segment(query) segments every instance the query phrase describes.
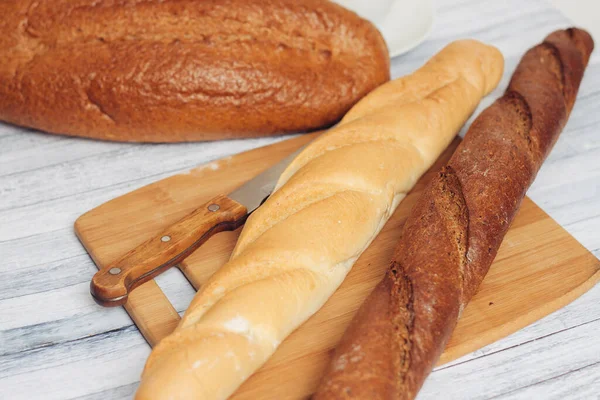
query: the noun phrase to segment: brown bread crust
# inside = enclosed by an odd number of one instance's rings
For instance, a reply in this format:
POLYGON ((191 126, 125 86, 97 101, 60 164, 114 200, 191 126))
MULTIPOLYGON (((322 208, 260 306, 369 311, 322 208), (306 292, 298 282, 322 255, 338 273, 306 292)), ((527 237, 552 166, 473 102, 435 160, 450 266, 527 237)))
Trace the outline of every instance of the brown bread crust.
POLYGON ((333 124, 364 95, 389 79, 389 57, 385 43, 374 25, 340 6, 326 0, 115 0, 2 0, 0 4, 0 91, 0 120, 50 132, 112 140, 166 142, 261 136, 279 133, 310 130, 333 124))
POLYGON ((464 307, 477 289, 487 272, 527 190, 566 122, 575 100, 576 94, 593 47, 593 42, 588 32, 572 28, 555 32, 523 56, 504 95, 488 108, 476 119, 451 159, 427 187, 409 216, 390 267, 384 278, 363 304, 343 337, 314 399, 413 399, 442 352, 464 307))

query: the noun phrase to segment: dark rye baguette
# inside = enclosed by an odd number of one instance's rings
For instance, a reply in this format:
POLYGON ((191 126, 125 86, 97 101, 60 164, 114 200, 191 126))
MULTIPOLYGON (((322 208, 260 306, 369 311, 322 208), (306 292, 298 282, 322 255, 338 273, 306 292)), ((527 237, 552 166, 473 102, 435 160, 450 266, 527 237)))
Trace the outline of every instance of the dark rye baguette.
POLYGON ((482 113, 474 122, 449 162, 429 184, 411 212, 389 269, 384 278, 363 304, 343 337, 313 399, 413 399, 443 350, 463 309, 476 291, 487 272, 528 188, 559 135, 573 106, 578 88, 594 44, 590 35, 583 30, 572 28, 552 33, 540 44, 528 51, 521 60, 504 95, 482 113))
POLYGON ((113 0, 1 0, 0 8, 0 120, 55 133, 122 141, 169 142, 259 136, 316 129, 335 123, 363 96, 389 79, 389 56, 384 40, 374 25, 341 6, 325 0, 113 0))

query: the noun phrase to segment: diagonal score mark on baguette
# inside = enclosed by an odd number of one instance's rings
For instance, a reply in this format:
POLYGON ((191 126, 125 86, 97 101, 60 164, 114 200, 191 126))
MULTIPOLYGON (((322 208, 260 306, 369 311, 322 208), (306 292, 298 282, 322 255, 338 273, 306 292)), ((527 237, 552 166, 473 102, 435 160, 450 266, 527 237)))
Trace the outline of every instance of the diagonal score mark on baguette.
MULTIPOLYGON (((375 157, 387 154, 393 156, 399 153, 407 154, 406 158, 397 163, 399 167, 407 167, 407 163, 425 164, 426 162, 417 148, 409 143, 400 143, 396 141, 383 140, 376 142, 362 142, 344 146, 330 151, 327 158, 316 158, 297 171, 280 191, 276 191, 272 196, 284 212, 273 215, 262 211, 262 224, 254 230, 247 233, 238 243, 232 254, 232 258, 235 257, 267 231, 290 216, 315 203, 321 192, 323 197, 329 197, 344 191, 351 191, 376 196, 387 195, 393 197, 393 189, 387 185, 389 175, 381 176, 378 182, 373 179, 365 179, 376 175, 387 168, 391 174, 396 170, 382 162, 365 165, 344 165, 343 160, 349 158, 354 158, 370 153, 375 157), (340 164, 346 168, 339 168, 340 164)), ((399 188, 399 193, 406 193, 415 183, 417 176, 409 176, 404 187, 399 188)))
POLYGON ((309 145, 284 171, 273 194, 247 221, 231 258, 199 291, 175 332, 157 345, 148 360, 137 395, 137 399, 186 398, 223 399, 230 395, 273 354, 277 347, 289 334, 318 310, 339 286, 354 263, 383 227, 401 200, 447 146, 484 96, 496 86, 502 74, 502 56, 495 48, 468 40, 453 42, 412 75, 384 85, 359 102, 342 122, 309 145))
MULTIPOLYGON (((397 132, 401 126, 389 124, 381 126, 376 140, 370 131, 365 129, 366 126, 379 124, 386 118, 394 120, 410 120, 410 116, 418 113, 425 106, 426 112, 429 101, 435 103, 438 98, 447 98, 458 87, 465 91, 464 85, 472 85, 467 80, 459 77, 451 79, 448 83, 443 83, 439 89, 432 90, 419 99, 412 98, 407 102, 403 99, 399 99, 400 105, 387 103, 376 107, 372 113, 361 117, 334 129, 311 144, 311 150, 302 152, 283 173, 271 197, 277 197, 280 202, 280 206, 287 214, 280 214, 277 222, 267 215, 263 220, 261 226, 239 240, 232 254, 232 258, 253 240, 289 215, 301 208, 296 195, 307 188, 302 187, 303 182, 309 181, 311 185, 324 182, 327 178, 335 178, 328 183, 333 186, 342 180, 347 187, 363 191, 380 192, 385 184, 399 176, 393 165, 387 167, 380 162, 378 169, 389 173, 385 176, 381 173, 365 171, 370 165, 360 166, 360 171, 349 171, 351 167, 341 168, 341 163, 331 163, 331 159, 340 153, 330 154, 344 149, 348 150, 340 157, 352 160, 352 151, 362 152, 372 145, 381 145, 380 152, 385 152, 389 146, 405 148, 401 152, 404 157, 403 162, 409 162, 415 165, 430 165, 437 157, 436 153, 423 154, 424 142, 419 140, 423 131, 428 128, 433 131, 443 130, 444 119, 440 120, 434 115, 426 115, 422 122, 426 122, 429 127, 417 126, 405 126, 404 134, 400 137, 397 132), (335 166, 329 175, 314 171, 324 169, 318 159, 329 154, 327 161, 335 166), (367 186, 362 182, 356 182, 356 178, 378 176, 382 179, 367 186), (278 190, 292 179, 299 180, 299 184, 287 185, 285 195, 277 194, 278 190), (306 174, 321 180, 317 182, 310 179, 303 179, 306 174), (343 135, 344 143, 339 143, 340 135, 343 135), (355 149, 345 149, 352 146, 355 149), (421 160, 410 159, 417 157, 421 160), (399 106, 403 106, 400 112, 399 106)), ((420 176, 415 174, 405 178, 403 187, 397 189, 405 194, 412 188, 420 176)), ((403 171, 411 171, 406 166, 403 171)), ((474 86, 474 90, 482 90, 474 86)))
MULTIPOLYGON (((329 134, 323 135, 311 143, 312 151, 303 151, 284 172, 275 190, 282 186, 292 176, 307 163, 316 159, 331 151, 347 146, 369 142, 386 140, 399 142, 400 144, 413 146, 419 153, 421 149, 417 142, 422 132, 418 129, 408 129, 401 138, 398 134, 398 126, 383 124, 374 140, 372 130, 364 130, 367 125, 381 125, 382 119, 401 120, 410 120, 410 115, 414 115, 415 111, 422 111, 424 105, 436 102, 436 98, 443 98, 447 96, 460 85, 468 84, 467 80, 460 77, 453 77, 447 82, 442 83, 440 87, 425 93, 420 98, 413 94, 410 98, 398 97, 395 102, 387 101, 382 105, 372 104, 373 109, 371 113, 363 115, 357 113, 349 119, 344 118, 337 127, 333 128, 329 134), (340 144, 340 136, 332 133, 337 130, 343 132, 344 141, 340 144)), ((432 124, 443 122, 435 120, 427 122, 432 124)), ((439 129, 439 126, 431 126, 428 128, 439 129)), ((365 99, 379 94, 375 92, 365 99)), ((356 106, 360 106, 363 102, 359 102, 356 106)), ((347 114, 352 114, 353 109, 347 114)), ((429 108, 425 107, 426 113, 429 108)), ((382 88, 388 86, 383 84, 382 88)), ((476 88, 477 91, 483 88, 476 88)))

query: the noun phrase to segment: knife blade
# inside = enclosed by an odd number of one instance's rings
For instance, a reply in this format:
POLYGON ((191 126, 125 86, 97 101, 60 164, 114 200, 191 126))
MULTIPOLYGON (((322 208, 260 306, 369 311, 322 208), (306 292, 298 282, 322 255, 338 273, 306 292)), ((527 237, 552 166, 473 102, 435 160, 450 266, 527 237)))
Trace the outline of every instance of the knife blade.
POLYGON ((181 262, 215 234, 224 231, 232 231, 243 225, 249 215, 261 205, 273 191, 280 175, 304 148, 306 144, 276 164, 227 195, 218 195, 200 206, 195 210, 158 234, 130 251, 114 262, 100 269, 93 277, 90 286, 90 292, 95 301, 102 306, 111 307, 126 304, 129 295, 135 288, 181 262))

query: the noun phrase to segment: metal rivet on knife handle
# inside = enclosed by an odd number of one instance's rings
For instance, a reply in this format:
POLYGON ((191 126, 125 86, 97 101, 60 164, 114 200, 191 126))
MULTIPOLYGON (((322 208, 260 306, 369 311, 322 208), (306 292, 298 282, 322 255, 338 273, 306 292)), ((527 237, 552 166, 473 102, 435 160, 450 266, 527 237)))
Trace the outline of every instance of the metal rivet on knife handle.
POLYGON ((189 214, 168 227, 158 235, 150 238, 125 254, 110 265, 100 271, 93 277, 90 287, 91 294, 98 304, 106 306, 116 306, 126 304, 128 297, 132 290, 181 262, 211 237, 218 232, 235 230, 243 224, 248 215, 248 208, 225 195, 221 194, 206 202, 189 214))
POLYGON ((302 149, 299 149, 274 166, 263 172, 228 195, 221 194, 206 202, 158 235, 149 239, 114 262, 115 267, 108 266, 97 273, 92 280, 90 288, 91 293, 96 302, 104 306, 117 306, 126 304, 130 292, 140 285, 157 276, 166 270, 182 261, 212 236, 218 232, 235 230, 243 224, 250 213, 260 206, 275 187, 281 173, 302 149), (174 241, 172 235, 176 235, 174 241))

